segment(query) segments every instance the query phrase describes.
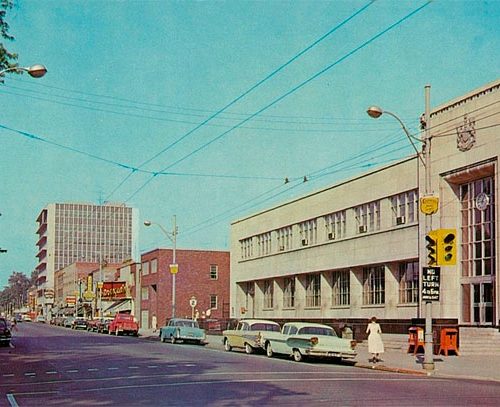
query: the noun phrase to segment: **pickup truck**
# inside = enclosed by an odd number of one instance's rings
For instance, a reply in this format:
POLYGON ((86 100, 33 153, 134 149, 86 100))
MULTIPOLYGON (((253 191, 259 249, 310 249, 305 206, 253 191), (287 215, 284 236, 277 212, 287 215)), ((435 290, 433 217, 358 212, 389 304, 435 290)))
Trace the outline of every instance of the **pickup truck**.
POLYGON ((284 324, 281 332, 271 332, 261 331, 258 336, 257 343, 265 350, 268 357, 272 357, 276 354, 281 354, 293 357, 295 361, 299 362, 308 357, 319 357, 335 359, 352 359, 356 357, 356 350, 355 352, 356 341, 338 337, 333 328, 326 325, 306 322, 293 322, 284 324))
POLYGON ((130 334, 138 337, 138 332, 139 328, 137 323, 132 315, 128 314, 116 314, 114 318, 109 325, 109 335, 114 334, 117 336, 121 334, 130 334))

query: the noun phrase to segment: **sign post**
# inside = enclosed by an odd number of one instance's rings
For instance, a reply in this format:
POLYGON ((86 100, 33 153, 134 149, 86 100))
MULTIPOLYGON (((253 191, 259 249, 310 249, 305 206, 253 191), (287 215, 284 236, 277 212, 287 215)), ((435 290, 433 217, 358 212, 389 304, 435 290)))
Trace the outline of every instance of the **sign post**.
POLYGON ((195 296, 192 296, 189 302, 192 309, 192 320, 196 319, 195 318, 195 308, 197 304, 197 300, 195 296))
POLYGON ((423 267, 422 276, 422 301, 440 301, 440 267, 423 267))

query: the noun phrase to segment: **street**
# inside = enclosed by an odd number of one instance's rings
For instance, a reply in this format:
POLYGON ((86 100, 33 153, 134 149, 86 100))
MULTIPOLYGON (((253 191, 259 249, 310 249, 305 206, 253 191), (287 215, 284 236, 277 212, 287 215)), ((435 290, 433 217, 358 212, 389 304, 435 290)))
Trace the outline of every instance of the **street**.
POLYGON ((500 386, 495 382, 456 380, 410 376, 356 368, 349 364, 339 364, 321 361, 297 363, 285 358, 268 358, 264 355, 248 355, 242 352, 224 352, 220 343, 211 343, 205 347, 193 345, 164 343, 132 337, 118 337, 34 323, 22 323, 15 333, 13 348, 0 348, 0 405, 12 406, 103 405, 141 406, 160 405, 217 406, 240 405, 385 405, 404 406, 420 405, 500 405, 500 386))

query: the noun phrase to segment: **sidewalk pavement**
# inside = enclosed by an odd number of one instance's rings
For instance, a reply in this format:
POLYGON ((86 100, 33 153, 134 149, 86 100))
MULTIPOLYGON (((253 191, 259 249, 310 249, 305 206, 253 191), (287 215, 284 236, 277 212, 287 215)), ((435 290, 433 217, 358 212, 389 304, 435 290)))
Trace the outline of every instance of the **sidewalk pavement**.
MULTIPOLYGON (((385 353, 380 355, 381 362, 374 363, 368 362, 372 355, 368 353, 366 341, 357 345, 356 349, 358 353, 353 366, 360 368, 423 376, 431 376, 445 378, 457 378, 479 380, 497 381, 500 385, 500 354, 488 355, 489 354, 462 355, 458 356, 450 352, 450 356, 438 355, 434 355, 434 370, 430 371, 425 370, 421 365, 425 355, 419 354, 407 353, 403 347, 399 346, 386 346, 385 353)), ((222 337, 219 335, 207 335, 208 347, 223 350, 222 337)), ((141 338, 149 340, 159 340, 159 331, 142 330, 138 331, 141 338)))

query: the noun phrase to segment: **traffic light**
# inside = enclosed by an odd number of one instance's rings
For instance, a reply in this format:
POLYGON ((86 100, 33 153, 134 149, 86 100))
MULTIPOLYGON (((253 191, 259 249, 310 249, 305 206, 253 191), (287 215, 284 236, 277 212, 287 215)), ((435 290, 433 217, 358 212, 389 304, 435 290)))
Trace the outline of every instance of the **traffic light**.
POLYGON ((425 239, 427 243, 426 245, 427 251, 427 264, 430 266, 434 266, 438 264, 438 238, 439 236, 438 231, 434 230, 427 233, 425 239))
POLYGON ((438 246, 438 264, 444 266, 456 265, 456 229, 439 229, 438 246))

